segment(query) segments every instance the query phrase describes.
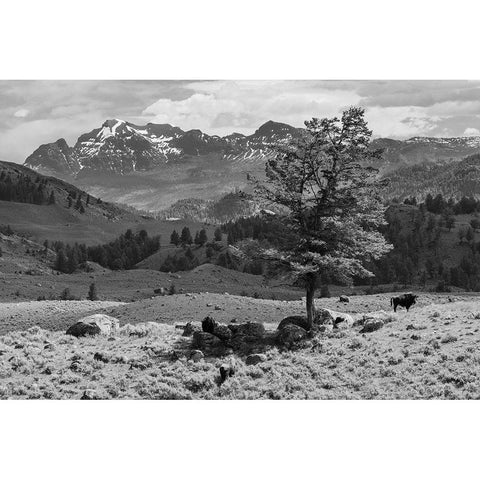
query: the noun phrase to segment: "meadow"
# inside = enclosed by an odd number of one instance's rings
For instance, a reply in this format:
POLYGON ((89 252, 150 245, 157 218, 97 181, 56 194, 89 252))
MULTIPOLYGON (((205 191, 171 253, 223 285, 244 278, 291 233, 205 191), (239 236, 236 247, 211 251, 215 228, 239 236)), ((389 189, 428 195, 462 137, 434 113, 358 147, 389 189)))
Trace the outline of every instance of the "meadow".
MULTIPOLYGON (((0 398, 54 399, 58 398, 145 399, 480 399, 480 355, 477 350, 480 339, 480 302, 468 297, 426 297, 408 313, 404 310, 395 313, 376 310, 377 314, 388 320, 382 329, 369 333, 360 333, 359 327, 322 334, 305 342, 299 349, 285 350, 273 347, 267 351, 264 361, 255 365, 247 365, 245 356, 231 354, 224 358, 206 357, 196 361, 191 359, 191 339, 174 327, 190 319, 199 322, 207 311, 221 322, 228 323, 234 319, 263 321, 268 330, 273 330, 284 315, 300 313, 301 301, 287 302, 228 296, 228 302, 221 303, 221 295, 173 295, 169 300, 178 304, 177 310, 162 297, 128 304, 99 305, 97 310, 119 318, 122 326, 117 335, 80 338, 65 335, 63 331, 52 331, 41 328, 41 316, 33 317, 27 312, 21 325, 23 330, 12 330, 0 337, 0 398), (235 375, 220 383, 219 366, 226 361, 235 365, 235 375)), ((358 296, 345 308, 357 318, 371 313, 388 299, 384 296, 358 296)), ((340 308, 335 299, 320 299, 316 305, 340 308)), ((10 314, 15 314, 15 306, 9 305, 10 314)), ((88 313, 79 309, 77 318, 88 313)), ((58 326, 65 324, 59 314, 58 326)), ((48 316, 52 306, 41 314, 48 316)))

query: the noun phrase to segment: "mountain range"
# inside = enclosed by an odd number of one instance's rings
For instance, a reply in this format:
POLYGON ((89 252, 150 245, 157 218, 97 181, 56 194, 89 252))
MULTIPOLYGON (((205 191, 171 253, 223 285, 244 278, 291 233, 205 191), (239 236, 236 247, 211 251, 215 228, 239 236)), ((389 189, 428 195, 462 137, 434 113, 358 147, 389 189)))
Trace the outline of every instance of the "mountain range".
MULTIPOLYGON (((98 197, 152 211, 165 209, 177 201, 187 198, 210 200, 237 189, 249 190, 247 175, 263 176, 265 161, 272 152, 269 145, 288 141, 302 134, 302 129, 269 120, 250 135, 235 133, 225 136, 208 135, 198 130, 185 131, 172 125, 151 123, 141 126, 118 119, 105 120, 100 127, 81 135, 72 148, 64 139, 39 146, 25 161, 25 166, 42 173, 52 175, 69 181, 98 197)), ((466 157, 480 152, 480 137, 435 138, 431 137, 414 137, 407 140, 377 138, 372 141, 372 147, 384 149, 383 159, 377 166, 383 175, 391 175, 396 172, 410 176, 409 167, 421 165, 429 167, 449 168, 466 157)), ((412 193, 407 184, 404 188, 397 188, 401 178, 396 177, 396 190, 406 195, 412 193)), ((422 185, 422 191, 428 189, 428 185, 422 185)))

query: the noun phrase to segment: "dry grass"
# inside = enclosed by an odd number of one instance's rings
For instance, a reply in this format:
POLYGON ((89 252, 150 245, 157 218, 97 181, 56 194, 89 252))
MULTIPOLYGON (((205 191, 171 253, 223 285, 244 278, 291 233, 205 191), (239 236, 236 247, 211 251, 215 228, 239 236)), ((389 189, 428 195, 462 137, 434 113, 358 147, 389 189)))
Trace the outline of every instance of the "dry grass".
POLYGON ((311 341, 304 350, 283 351, 273 348, 268 352, 266 361, 254 366, 247 366, 243 358, 235 357, 236 374, 221 385, 218 381, 220 364, 226 359, 208 358, 197 363, 188 359, 188 341, 172 325, 152 323, 124 326, 120 334, 113 338, 99 337, 79 339, 33 327, 26 331, 9 333, 0 338, 0 398, 80 398, 85 390, 92 390, 97 398, 196 399, 417 399, 467 399, 480 398, 480 355, 477 350, 480 339, 480 303, 470 301, 428 306, 396 315, 379 331, 361 335, 358 328, 337 332, 311 341), (174 349, 180 358, 173 360, 171 354, 174 349))

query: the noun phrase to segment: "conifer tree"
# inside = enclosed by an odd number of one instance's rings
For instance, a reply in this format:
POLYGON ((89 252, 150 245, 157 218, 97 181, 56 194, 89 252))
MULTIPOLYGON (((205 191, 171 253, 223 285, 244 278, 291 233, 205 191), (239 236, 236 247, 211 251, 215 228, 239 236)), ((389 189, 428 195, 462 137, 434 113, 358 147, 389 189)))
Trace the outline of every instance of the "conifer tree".
POLYGON ((180 237, 177 231, 175 230, 173 230, 173 231, 170 238, 170 243, 176 246, 178 246, 180 243, 180 237))
POLYGON ((372 133, 367 127, 362 108, 352 107, 345 111, 341 118, 314 119, 305 122, 306 132, 303 137, 275 147, 275 155, 266 162, 266 181, 255 180, 255 191, 258 198, 278 207, 285 231, 280 244, 275 247, 267 248, 249 241, 240 246, 239 253, 259 256, 289 274, 306 289, 306 305, 308 324, 312 326, 315 314, 314 297, 322 277, 334 281, 351 282, 353 277, 370 277, 374 275, 365 266, 366 262, 378 259, 392 248, 377 229, 385 224, 384 213, 385 209, 379 197, 380 184, 377 178, 377 171, 367 165, 381 158, 381 151, 371 150, 370 141, 372 133))
POLYGON ((96 285, 94 282, 90 284, 89 290, 87 298, 91 301, 95 301, 98 300, 98 296, 96 286, 96 285))
POLYGON ((184 245, 186 244, 190 245, 194 242, 193 241, 189 228, 185 226, 182 230, 180 239, 182 244, 184 245))

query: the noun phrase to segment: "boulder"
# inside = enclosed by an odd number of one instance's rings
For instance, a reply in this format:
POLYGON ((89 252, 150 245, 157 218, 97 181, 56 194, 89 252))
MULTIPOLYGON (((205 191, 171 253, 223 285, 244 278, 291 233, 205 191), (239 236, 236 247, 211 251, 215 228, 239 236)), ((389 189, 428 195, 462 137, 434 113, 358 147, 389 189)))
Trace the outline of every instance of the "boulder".
POLYGON ((90 389, 86 389, 88 390, 85 390, 81 398, 81 400, 95 400, 99 399, 99 397, 95 390, 90 389))
POLYGON ((247 323, 235 324, 229 324, 228 327, 232 332, 233 335, 243 335, 258 338, 262 338, 265 334, 265 328, 262 323, 254 322, 245 322, 247 323))
POLYGON ((86 323, 79 321, 67 329, 66 334, 71 335, 77 337, 83 337, 89 335, 97 335, 101 333, 100 328, 95 324, 86 323))
POLYGON ((88 324, 97 325, 100 330, 100 333, 104 335, 113 335, 118 333, 120 327, 119 320, 113 317, 103 314, 95 314, 80 319, 79 321, 88 324))
POLYGON ((154 293, 159 295, 163 295, 162 296, 166 294, 166 289, 163 287, 158 288, 154 289, 154 293))
POLYGON ((232 332, 228 327, 227 325, 217 324, 214 327, 214 328, 212 333, 224 342, 227 343, 229 342, 232 336, 232 332))
POLYGON ((232 333, 232 337, 229 343, 234 350, 243 354, 255 353, 259 351, 263 351, 266 347, 266 344, 270 341, 267 337, 264 325, 262 323, 250 322, 240 324, 229 324, 228 327, 232 333))
POLYGON ((192 348, 200 350, 207 355, 222 355, 225 353, 226 347, 224 343, 216 336, 208 332, 204 332, 196 331, 193 335, 192 344, 192 348))
POLYGON ((259 363, 263 362, 267 360, 267 358, 265 354, 251 354, 247 356, 246 361, 245 360, 246 365, 255 365, 259 363))
POLYGON ((182 336, 192 336, 197 330, 198 332, 202 331, 201 326, 199 325, 194 324, 191 322, 189 322, 185 325, 182 336))
POLYGON ((284 346, 290 348, 295 344, 307 338, 307 331, 303 328, 293 324, 287 324, 281 329, 277 331, 276 341, 280 346, 284 346))
POLYGON ((198 350, 193 350, 190 355, 190 359, 194 361, 195 363, 201 361, 204 357, 204 355, 202 351, 198 350))
POLYGON ((291 316, 284 318, 279 324, 276 330, 280 330, 286 326, 291 324, 296 325, 306 330, 309 330, 307 318, 302 316, 291 316))
POLYGON ((384 323, 382 319, 378 318, 370 318, 365 321, 365 322, 362 329, 361 328, 360 333, 369 333, 378 330, 384 326, 384 323))
POLYGON ((344 303, 349 303, 349 297, 348 297, 345 295, 341 295, 339 298, 339 302, 344 303))
POLYGON ((209 333, 212 334, 216 325, 216 322, 212 317, 208 316, 202 320, 202 328, 203 332, 209 333))
POLYGON ((324 308, 315 311, 314 326, 316 327, 320 325, 326 325, 328 324, 333 325, 334 328, 349 328, 354 325, 354 321, 353 317, 349 314, 336 311, 324 308))

